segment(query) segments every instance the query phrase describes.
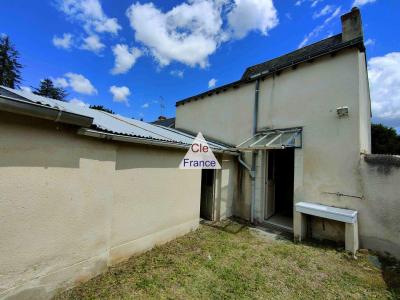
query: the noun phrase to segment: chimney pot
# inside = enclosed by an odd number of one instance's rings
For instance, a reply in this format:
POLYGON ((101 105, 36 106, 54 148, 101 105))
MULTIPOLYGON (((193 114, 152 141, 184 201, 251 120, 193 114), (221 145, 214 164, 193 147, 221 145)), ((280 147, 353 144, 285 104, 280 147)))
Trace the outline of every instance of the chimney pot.
POLYGON ((352 40, 359 37, 363 37, 363 33, 362 24, 361 14, 359 8, 355 7, 353 7, 350 12, 346 14, 341 16, 342 30, 342 41, 344 42, 352 40))
POLYGON ((158 120, 166 120, 166 117, 164 116, 160 116, 159 115, 158 120))

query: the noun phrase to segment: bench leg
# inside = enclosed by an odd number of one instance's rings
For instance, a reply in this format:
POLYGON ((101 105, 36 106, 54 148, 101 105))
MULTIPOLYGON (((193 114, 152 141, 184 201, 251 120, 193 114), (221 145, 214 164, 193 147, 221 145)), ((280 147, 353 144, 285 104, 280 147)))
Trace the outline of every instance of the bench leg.
POLYGON ((294 240, 299 242, 303 241, 306 237, 307 225, 306 215, 298 212, 294 212, 294 219, 293 226, 294 240))
POLYGON ((345 224, 345 249, 355 255, 357 251, 359 248, 358 229, 358 224, 357 219, 354 224, 348 223, 345 224))

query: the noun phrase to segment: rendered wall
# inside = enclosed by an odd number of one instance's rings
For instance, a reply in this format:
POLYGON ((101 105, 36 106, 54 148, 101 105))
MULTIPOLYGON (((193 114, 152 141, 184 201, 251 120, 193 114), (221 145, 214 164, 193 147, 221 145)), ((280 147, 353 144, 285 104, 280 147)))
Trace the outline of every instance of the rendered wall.
POLYGON ((58 288, 65 288, 86 280, 104 271, 110 264, 174 238, 197 227, 199 215, 201 178, 199 171, 181 171, 176 168, 184 155, 184 151, 112 143, 76 135, 77 128, 67 127, 46 121, 41 121, 0 112, 0 298, 21 299, 44 299, 52 296, 58 288))
POLYGON ((218 159, 221 166, 221 170, 216 170, 215 193, 215 214, 216 220, 219 220, 230 217, 234 214, 234 202, 237 197, 237 179, 238 173, 237 164, 238 164, 236 156, 226 155, 217 155, 217 159, 218 159))
MULTIPOLYGON (((295 70, 289 69, 278 75, 268 77, 260 83, 258 129, 275 128, 303 127, 303 149, 296 150, 295 173, 295 201, 308 201, 340 206, 348 205, 348 201, 328 194, 338 192, 353 195, 361 195, 361 187, 358 168, 360 151, 368 147, 361 145, 361 139, 364 139, 363 145, 367 144, 369 134, 365 125, 361 134, 360 126, 370 120, 365 108, 361 117, 360 108, 368 104, 369 99, 364 95, 361 103, 361 92, 367 95, 364 56, 358 49, 347 49, 333 56, 327 55, 312 62, 299 65, 295 70), (341 106, 349 106, 349 117, 338 119, 335 109, 341 106)), ((201 131, 204 135, 236 145, 252 135, 255 83, 253 82, 225 92, 177 106, 177 114, 176 127, 195 132, 201 131)), ((235 215, 248 218, 251 195, 251 180, 246 171, 242 170, 241 190, 235 204, 235 215)), ((265 166, 259 162, 257 169, 259 188, 257 194, 258 201, 264 201, 262 175, 265 166)), ((257 220, 263 221, 263 203, 257 203, 257 220)), ((251 155, 245 155, 245 161, 251 165, 251 155)))
POLYGON ((379 251, 383 253, 388 252, 400 259, 400 182, 400 156, 378 155, 363 155, 361 159, 360 169, 364 192, 364 198, 362 204, 360 202, 359 226, 361 246, 379 251))

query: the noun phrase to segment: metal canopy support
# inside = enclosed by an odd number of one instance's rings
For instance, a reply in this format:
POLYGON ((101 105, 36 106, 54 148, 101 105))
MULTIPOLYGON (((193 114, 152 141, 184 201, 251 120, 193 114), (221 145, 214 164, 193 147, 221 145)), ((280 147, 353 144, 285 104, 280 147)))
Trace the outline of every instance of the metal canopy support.
POLYGON ((247 139, 238 145, 237 149, 241 151, 266 150, 271 149, 299 148, 301 148, 302 144, 302 128, 291 128, 289 129, 283 129, 271 130, 257 133, 253 136, 247 139))

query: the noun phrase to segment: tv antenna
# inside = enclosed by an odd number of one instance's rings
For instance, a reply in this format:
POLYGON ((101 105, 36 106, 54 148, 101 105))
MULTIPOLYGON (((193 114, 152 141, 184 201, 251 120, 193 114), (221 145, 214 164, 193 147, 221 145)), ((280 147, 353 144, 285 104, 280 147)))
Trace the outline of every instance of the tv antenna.
POLYGON ((165 108, 165 102, 163 97, 161 95, 159 99, 160 111, 160 116, 164 116, 165 108))

